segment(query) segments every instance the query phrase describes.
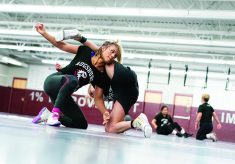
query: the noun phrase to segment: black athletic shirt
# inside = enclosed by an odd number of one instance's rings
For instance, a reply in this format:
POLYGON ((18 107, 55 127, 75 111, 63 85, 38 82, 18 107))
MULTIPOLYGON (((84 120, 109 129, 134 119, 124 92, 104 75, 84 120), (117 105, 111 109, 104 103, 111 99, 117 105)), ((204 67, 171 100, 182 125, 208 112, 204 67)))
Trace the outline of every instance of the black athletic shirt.
POLYGON ((166 115, 165 118, 162 113, 158 113, 154 118, 156 120, 157 128, 157 129, 161 127, 166 124, 171 123, 173 123, 173 121, 170 115, 166 115))
POLYGON ((135 72, 133 71, 128 67, 126 67, 119 63, 115 61, 114 64, 114 73, 112 79, 110 80, 106 73, 105 81, 104 86, 104 94, 108 100, 117 101, 121 104, 126 114, 128 113, 131 107, 134 103, 136 103, 139 93, 137 76, 135 72))
POLYGON ((198 110, 198 114, 200 111, 202 114, 201 121, 200 119, 200 124, 205 123, 211 123, 212 121, 212 116, 214 111, 213 107, 209 104, 207 103, 203 103, 203 104, 199 106, 198 110))
POLYGON ((91 61, 91 57, 94 56, 94 53, 89 47, 85 46, 79 46, 77 53, 73 60, 67 66, 60 70, 63 74, 73 75, 77 77, 79 81, 79 85, 77 89, 89 83, 90 83, 94 86, 96 85, 102 88, 105 86, 103 86, 105 78, 104 77, 105 75, 99 71, 93 66, 91 61))
MULTIPOLYGON (((114 96, 113 90, 111 85, 111 81, 105 71, 103 75, 103 79, 104 78, 102 82, 103 82, 101 89, 102 87, 103 89, 103 99, 106 101, 112 101, 115 99, 113 98, 114 96)), ((93 87, 95 87, 94 84, 93 87)))
MULTIPOLYGON (((104 101, 112 101, 114 100, 113 96, 114 98, 114 95, 112 87, 110 83, 110 79, 106 77, 108 76, 106 75, 104 75, 104 78, 103 83, 101 88, 103 89, 103 97, 104 101)), ((92 85, 95 89, 95 85, 92 84, 92 85)))
POLYGON ((130 106, 132 106, 134 100, 135 102, 138 96, 138 84, 137 77, 134 71, 133 71, 128 67, 126 67, 116 61, 114 63, 114 74, 112 79, 111 81, 107 74, 108 73, 105 73, 104 88, 104 94, 106 98, 106 99, 114 101, 118 100, 121 105, 125 108, 129 110, 130 106))
POLYGON ((104 93, 103 91, 104 96, 104 100, 107 101, 113 101, 114 100, 113 96, 114 97, 113 89, 112 89, 111 85, 107 85, 106 87, 105 85, 103 89, 104 93))

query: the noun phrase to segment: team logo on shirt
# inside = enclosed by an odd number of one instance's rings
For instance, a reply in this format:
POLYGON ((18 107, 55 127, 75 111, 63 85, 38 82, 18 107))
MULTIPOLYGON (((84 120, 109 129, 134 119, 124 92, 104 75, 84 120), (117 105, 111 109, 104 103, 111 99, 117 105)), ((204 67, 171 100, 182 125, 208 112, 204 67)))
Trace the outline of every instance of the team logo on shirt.
POLYGON ((108 94, 107 95, 103 97, 105 101, 113 101, 113 95, 114 97, 113 91, 111 86, 110 85, 108 92, 108 94))
POLYGON ((85 78, 87 78, 87 73, 85 71, 81 70, 80 69, 77 73, 77 77, 80 78, 80 77, 85 78))
POLYGON ((81 77, 85 79, 89 76, 89 81, 92 82, 94 78, 94 74, 93 71, 89 65, 83 62, 79 62, 75 65, 78 66, 77 71, 77 77, 79 78, 81 77))
POLYGON ((168 123, 168 119, 162 118, 164 119, 161 119, 162 124, 160 125, 163 126, 168 123))

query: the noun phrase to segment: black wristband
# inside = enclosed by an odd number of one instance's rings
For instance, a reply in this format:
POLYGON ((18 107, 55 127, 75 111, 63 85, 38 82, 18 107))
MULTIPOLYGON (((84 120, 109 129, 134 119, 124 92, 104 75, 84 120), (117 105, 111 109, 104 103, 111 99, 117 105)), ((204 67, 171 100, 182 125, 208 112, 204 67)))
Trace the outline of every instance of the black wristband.
POLYGON ((86 39, 83 35, 80 40, 80 43, 84 44, 87 40, 87 37, 86 39))

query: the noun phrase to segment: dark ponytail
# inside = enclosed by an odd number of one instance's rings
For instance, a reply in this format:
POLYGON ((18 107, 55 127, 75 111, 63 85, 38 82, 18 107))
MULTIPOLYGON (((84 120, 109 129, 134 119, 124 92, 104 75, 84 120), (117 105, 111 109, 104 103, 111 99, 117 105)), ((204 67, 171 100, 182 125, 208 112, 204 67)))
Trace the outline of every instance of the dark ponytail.
POLYGON ((161 107, 161 111, 165 108, 169 109, 168 108, 168 106, 164 105, 161 107))

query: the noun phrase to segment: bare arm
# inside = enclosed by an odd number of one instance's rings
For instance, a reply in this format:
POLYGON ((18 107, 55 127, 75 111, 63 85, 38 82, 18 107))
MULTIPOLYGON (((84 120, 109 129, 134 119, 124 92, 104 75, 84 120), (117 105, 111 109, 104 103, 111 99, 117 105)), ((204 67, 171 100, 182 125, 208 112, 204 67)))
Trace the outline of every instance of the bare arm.
POLYGON ((89 96, 93 98, 94 98, 95 88, 91 85, 93 84, 89 84, 88 91, 89 96))
POLYGON ((107 110, 104 104, 103 95, 103 89, 97 86, 95 88, 95 96, 94 94, 95 101, 95 105, 96 105, 98 109, 102 114, 107 111, 107 110))
POLYGON ((151 121, 151 125, 152 125, 154 129, 157 129, 156 119, 154 119, 151 121))
POLYGON ((198 129, 198 126, 202 116, 202 114, 203 113, 199 112, 197 114, 195 125, 195 129, 198 129))
POLYGON ((215 120, 217 124, 217 129, 220 129, 222 127, 220 122, 215 112, 213 112, 213 117, 215 120))
MULTIPOLYGON (((82 44, 88 47, 94 51, 96 52, 99 48, 95 43, 88 40, 82 44)), ((81 38, 75 38, 75 40, 80 41, 81 38)))
POLYGON ((46 30, 44 24, 40 23, 37 23, 35 27, 37 32, 40 34, 52 44, 56 47, 63 51, 74 54, 76 54, 79 46, 66 43, 67 42, 61 42, 63 41, 58 42, 56 41, 54 36, 50 35, 46 30))
POLYGON ((95 93, 94 97, 95 101, 95 104, 100 112, 103 114, 103 120, 104 120, 103 124, 105 124, 109 121, 110 117, 109 113, 105 106, 103 98, 103 89, 97 86, 95 88, 95 93))
POLYGON ((215 112, 213 112, 213 117, 218 125, 219 124, 220 124, 219 120, 215 112))

